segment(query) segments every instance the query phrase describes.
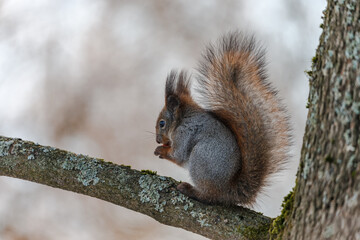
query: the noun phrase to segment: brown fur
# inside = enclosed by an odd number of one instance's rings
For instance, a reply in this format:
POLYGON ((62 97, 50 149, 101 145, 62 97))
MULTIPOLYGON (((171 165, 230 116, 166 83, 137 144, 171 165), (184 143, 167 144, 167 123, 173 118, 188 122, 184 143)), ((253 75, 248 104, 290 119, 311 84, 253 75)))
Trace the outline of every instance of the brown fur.
POLYGON ((233 161, 239 161, 239 167, 234 176, 230 175, 232 179, 230 185, 220 187, 213 182, 206 182, 198 181, 196 188, 187 183, 181 183, 177 189, 189 196, 205 202, 219 202, 227 204, 235 204, 250 205, 254 203, 257 195, 267 183, 269 175, 282 169, 288 158, 288 153, 291 142, 290 130, 286 111, 280 102, 273 87, 268 83, 265 71, 264 51, 257 46, 253 37, 247 37, 235 32, 227 35, 221 39, 216 47, 210 45, 206 50, 200 63, 198 76, 200 100, 202 108, 192 99, 190 91, 190 81, 185 72, 171 72, 167 78, 165 90, 165 106, 159 116, 156 127, 158 142, 166 146, 160 146, 155 150, 155 154, 176 163, 176 160, 172 158, 172 144, 169 139, 173 132, 182 121, 183 116, 191 112, 199 113, 206 111, 224 124, 234 135, 240 151, 240 158, 233 161), (165 119, 168 124, 163 129, 159 127, 159 121, 165 119))
POLYGON ((255 46, 255 40, 251 37, 245 37, 238 33, 233 33, 224 37, 216 48, 210 45, 206 50, 199 68, 200 75, 198 79, 200 83, 199 91, 201 95, 201 102, 205 104, 206 110, 211 112, 221 121, 230 128, 236 137, 241 153, 241 167, 234 178, 233 184, 237 191, 233 193, 239 203, 251 205, 255 200, 256 196, 262 189, 266 185, 269 175, 282 169, 288 158, 288 153, 291 142, 287 113, 277 97, 277 92, 269 85, 265 72, 264 51, 255 46))

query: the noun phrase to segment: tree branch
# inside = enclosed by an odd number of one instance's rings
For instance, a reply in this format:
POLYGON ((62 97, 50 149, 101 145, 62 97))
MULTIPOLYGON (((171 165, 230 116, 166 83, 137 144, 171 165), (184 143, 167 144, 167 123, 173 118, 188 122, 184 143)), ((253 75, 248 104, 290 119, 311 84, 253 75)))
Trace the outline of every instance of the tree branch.
POLYGON ((229 207, 203 204, 187 197, 176 190, 177 181, 168 177, 159 176, 149 171, 140 171, 134 170, 127 166, 118 165, 99 159, 77 154, 51 147, 40 145, 19 139, 9 138, 0 136, 0 175, 22 179, 95 197, 147 215, 164 224, 185 229, 212 239, 267 239, 271 218, 242 207, 229 207))

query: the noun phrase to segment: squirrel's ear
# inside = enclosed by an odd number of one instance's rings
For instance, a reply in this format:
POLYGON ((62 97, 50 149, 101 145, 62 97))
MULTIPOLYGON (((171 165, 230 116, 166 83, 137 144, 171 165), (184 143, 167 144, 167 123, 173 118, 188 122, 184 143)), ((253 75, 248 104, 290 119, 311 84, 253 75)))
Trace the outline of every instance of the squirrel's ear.
POLYGON ((171 113, 175 113, 175 112, 178 108, 180 104, 180 101, 178 97, 174 95, 171 95, 167 97, 166 102, 166 106, 167 110, 171 113))

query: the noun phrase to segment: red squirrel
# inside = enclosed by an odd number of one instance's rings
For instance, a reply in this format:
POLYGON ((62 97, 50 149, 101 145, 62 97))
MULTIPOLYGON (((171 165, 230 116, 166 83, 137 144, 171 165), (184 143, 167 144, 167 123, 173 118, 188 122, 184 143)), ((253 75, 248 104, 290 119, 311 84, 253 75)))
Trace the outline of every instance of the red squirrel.
POLYGON ((182 193, 201 202, 212 203, 251 205, 255 202, 256 197, 266 184, 269 176, 281 170, 289 158, 289 151, 291 144, 291 134, 288 115, 274 88, 268 81, 265 69, 264 50, 258 46, 254 38, 242 34, 238 32, 233 32, 222 37, 217 44, 210 44, 205 50, 195 78, 188 76, 184 70, 179 73, 172 71, 167 78, 165 88, 165 105, 159 115, 156 125, 156 141, 161 145, 156 148, 154 154, 188 169, 194 185, 184 182, 180 183, 176 188, 182 193), (197 103, 191 95, 190 85, 192 81, 197 81, 197 92, 200 96, 197 103))

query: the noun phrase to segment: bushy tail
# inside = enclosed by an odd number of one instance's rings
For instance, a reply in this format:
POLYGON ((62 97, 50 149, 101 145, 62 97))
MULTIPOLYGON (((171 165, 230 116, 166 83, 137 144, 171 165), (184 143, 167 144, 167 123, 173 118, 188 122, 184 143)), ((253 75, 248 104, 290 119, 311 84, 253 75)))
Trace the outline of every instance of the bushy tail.
POLYGON ((284 166, 288 158, 289 147, 291 142, 287 113, 277 97, 277 93, 267 80, 265 71, 264 50, 257 46, 253 37, 248 37, 236 32, 228 34, 221 39, 216 46, 210 45, 206 50, 200 63, 198 85, 201 101, 205 109, 212 113, 233 131, 236 137, 241 153, 241 168, 234 180, 237 192, 233 194, 238 196, 238 202, 244 204, 250 204, 254 202, 257 194, 266 183, 267 176, 276 172, 284 166))

